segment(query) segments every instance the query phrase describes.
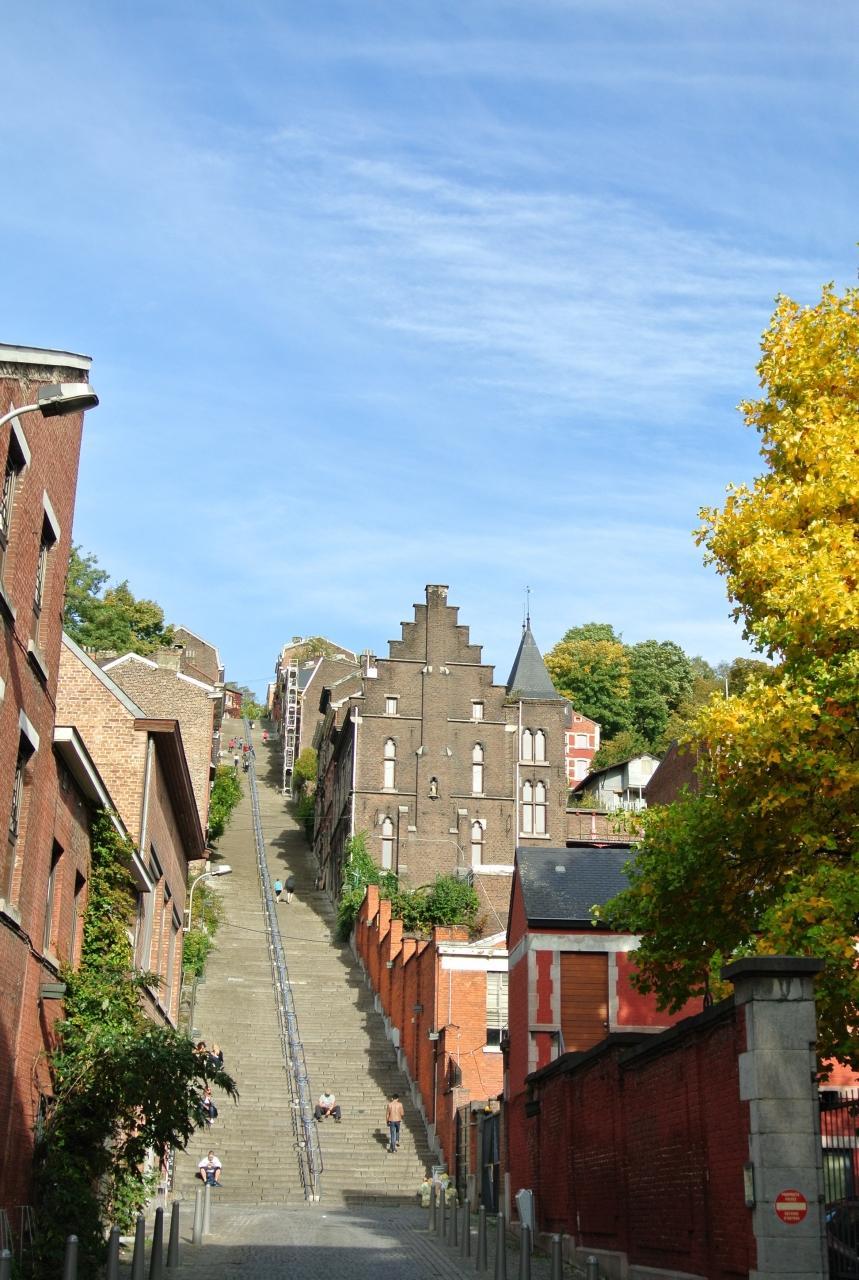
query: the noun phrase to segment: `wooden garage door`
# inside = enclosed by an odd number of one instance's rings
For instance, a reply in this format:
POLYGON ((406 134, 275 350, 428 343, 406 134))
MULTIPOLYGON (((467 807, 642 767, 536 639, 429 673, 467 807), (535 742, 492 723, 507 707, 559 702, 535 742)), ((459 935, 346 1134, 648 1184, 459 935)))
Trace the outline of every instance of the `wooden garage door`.
POLYGON ((605 953, 561 952, 561 1024, 565 1050, 569 1052, 586 1050, 602 1040, 608 1033, 608 957, 605 953))

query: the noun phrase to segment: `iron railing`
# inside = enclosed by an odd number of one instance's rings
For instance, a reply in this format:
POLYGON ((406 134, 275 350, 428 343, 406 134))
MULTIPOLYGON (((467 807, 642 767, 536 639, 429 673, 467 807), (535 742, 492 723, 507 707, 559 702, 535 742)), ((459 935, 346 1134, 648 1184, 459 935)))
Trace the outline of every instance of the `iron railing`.
POLYGON ((819 1091, 820 1122, 824 1179, 826 1233, 830 1280, 859 1280, 859 1089, 826 1089, 819 1091))
MULTIPOLYGON (((299 1032, 298 1023, 267 862, 260 812, 255 771, 255 752, 250 744, 250 766, 248 772, 257 858, 281 1033, 281 1039, 290 1097, 290 1110, 302 1185, 306 1200, 319 1200, 323 1165, 303 1047, 299 1032)), ((246 741, 251 744, 250 726, 246 717, 244 723, 246 741)))

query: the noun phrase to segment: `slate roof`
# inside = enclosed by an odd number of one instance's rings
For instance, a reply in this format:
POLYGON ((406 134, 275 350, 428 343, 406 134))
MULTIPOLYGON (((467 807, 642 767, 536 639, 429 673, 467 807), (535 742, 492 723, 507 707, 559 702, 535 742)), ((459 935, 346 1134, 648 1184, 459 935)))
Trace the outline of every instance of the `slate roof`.
POLYGON ((620 846, 577 848, 545 848, 519 847, 516 851, 516 861, 527 919, 530 925, 551 925, 591 923, 590 907, 601 905, 629 886, 624 867, 633 855, 629 844, 620 846))
POLYGON ((506 686, 507 692, 516 694, 520 699, 558 699, 562 697, 555 689, 533 636, 529 622, 525 627, 519 647, 506 686))

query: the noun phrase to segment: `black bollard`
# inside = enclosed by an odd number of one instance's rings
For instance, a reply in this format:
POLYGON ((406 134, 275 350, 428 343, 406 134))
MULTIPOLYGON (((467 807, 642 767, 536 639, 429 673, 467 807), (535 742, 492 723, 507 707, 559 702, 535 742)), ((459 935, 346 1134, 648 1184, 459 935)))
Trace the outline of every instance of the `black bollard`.
POLYGON ((195 1196, 192 1231, 192 1245, 201 1245, 203 1236, 203 1189, 200 1185, 195 1192, 195 1196))
POLYGON ((166 1267, 173 1268, 179 1267, 180 1239, 180 1202, 176 1199, 172 1204, 166 1267))
POLYGON ((562 1237, 556 1234, 552 1236, 551 1247, 551 1280, 563 1280, 562 1237))
POLYGON ((145 1223, 144 1215, 139 1214, 136 1221, 135 1238, 131 1271, 131 1280, 144 1280, 145 1223))
POLYGON ((9 1249, 3 1249, 0 1253, 0 1280, 11 1280, 13 1255, 9 1249))
POLYGON ((429 1213, 429 1231, 436 1231, 437 1216, 438 1184, 432 1184, 431 1191, 429 1213))
POLYGON ((504 1212, 499 1211, 496 1218, 496 1246, 494 1272, 494 1280, 507 1280, 506 1224, 504 1212))
POLYGON ((78 1244, 78 1238, 74 1235, 70 1235, 66 1238, 62 1276, 62 1280, 77 1280, 78 1244))
POLYGON ((523 1225, 521 1229, 520 1250, 519 1280, 531 1280, 531 1232, 529 1226, 523 1225))
POLYGON ((119 1274, 119 1261, 120 1231, 119 1227, 115 1226, 111 1228, 108 1241, 108 1249, 105 1276, 105 1280, 118 1280, 119 1274))
POLYGON ((600 1280, 600 1273, 598 1260, 595 1256, 591 1255, 586 1259, 586 1280, 600 1280))
POLYGON ((487 1234, 486 1213, 485 1206, 481 1205, 478 1210, 477 1246, 476 1257, 476 1270, 484 1272, 487 1268, 487 1234))
POLYGON ((450 1207, 450 1215, 447 1242, 450 1247, 456 1247, 458 1243, 458 1220, 459 1208, 458 1201, 455 1199, 450 1207))
POLYGON ((159 1206, 155 1211, 155 1219, 150 1258, 149 1280, 163 1280, 163 1227, 164 1209, 159 1206))
POLYGON ((440 1196, 439 1207, 437 1217, 437 1235, 444 1240, 447 1223, 447 1206, 444 1186, 440 1187, 440 1196))
POLYGON ((467 1200, 463 1203, 462 1210, 462 1220, 460 1230, 460 1254, 462 1258, 471 1258, 470 1213, 470 1208, 467 1200))

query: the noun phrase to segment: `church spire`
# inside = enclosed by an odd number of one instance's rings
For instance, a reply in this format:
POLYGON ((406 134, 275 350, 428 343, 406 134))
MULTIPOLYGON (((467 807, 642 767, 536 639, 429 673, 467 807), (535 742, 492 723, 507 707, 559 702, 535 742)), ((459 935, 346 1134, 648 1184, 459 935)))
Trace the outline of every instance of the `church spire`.
POLYGON ((530 605, 530 588, 526 587, 525 613, 522 638, 506 686, 507 692, 522 699, 557 699, 562 697, 555 689, 531 630, 530 605))

